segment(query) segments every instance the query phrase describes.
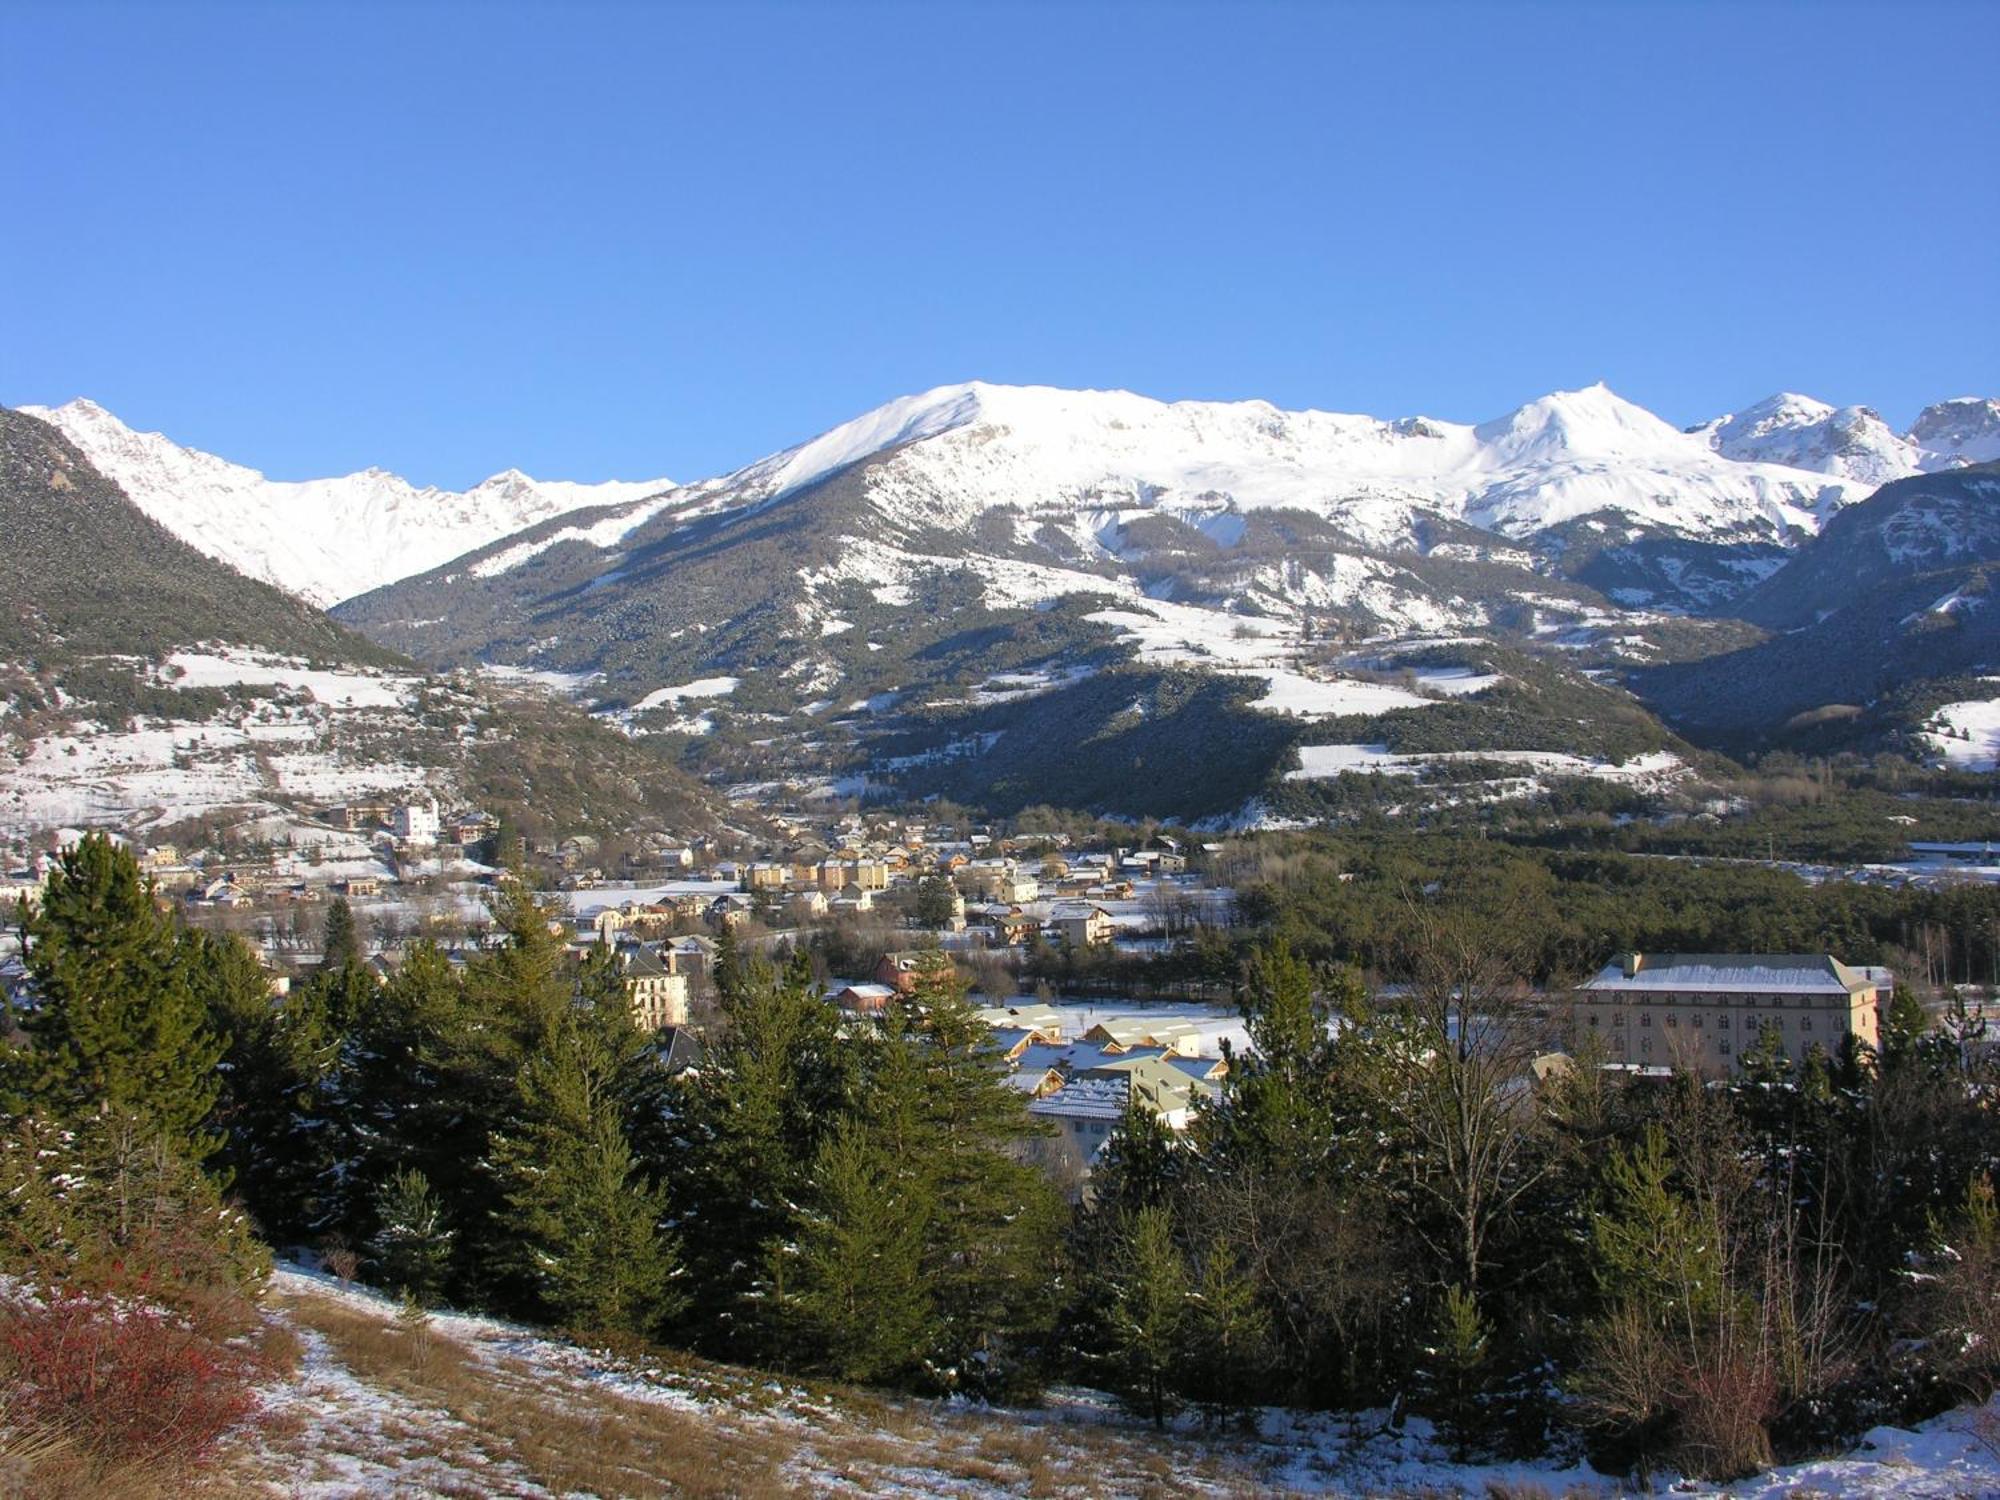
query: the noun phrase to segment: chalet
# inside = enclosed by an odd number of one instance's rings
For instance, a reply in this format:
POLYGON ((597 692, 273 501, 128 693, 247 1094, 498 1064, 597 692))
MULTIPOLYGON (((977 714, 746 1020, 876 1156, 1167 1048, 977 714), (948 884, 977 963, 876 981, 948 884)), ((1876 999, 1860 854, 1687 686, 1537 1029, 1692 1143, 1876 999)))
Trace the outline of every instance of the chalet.
POLYGON ((874 908, 874 896, 872 891, 850 887, 829 900, 829 912, 834 915, 851 915, 868 912, 874 908))
POLYGON ((377 877, 354 876, 335 883, 335 888, 338 893, 347 897, 371 897, 379 894, 381 883, 377 877))
POLYGON ((968 925, 981 926, 991 931, 995 942, 1003 946, 1019 946, 1027 943, 1039 928, 1034 918, 1025 914, 1018 904, 992 903, 978 906, 967 906, 965 916, 968 925))
POLYGON ((1190 1057, 1199 1055, 1200 1033, 1190 1022, 1173 1020, 1118 1018, 1093 1025, 1085 1034, 1085 1040, 1097 1042, 1112 1052, 1128 1052, 1138 1048, 1158 1048, 1190 1057))
POLYGON ((749 921, 754 914, 754 904, 749 897, 739 892, 731 892, 716 896, 706 909, 705 919, 710 925, 719 929, 738 927, 749 921))
POLYGON ((1062 944, 1074 950, 1112 942, 1115 926, 1111 913, 1099 904, 1087 902, 1061 903, 1052 909, 1049 925, 1062 944))
POLYGON ((824 891, 817 889, 805 889, 792 892, 786 899, 785 908, 788 915, 796 920, 808 920, 825 917, 830 909, 828 897, 824 891))
POLYGON ((1062 1025, 1061 1014, 1052 1007, 1038 1003, 1029 1003, 1024 1005, 982 1008, 976 1011, 977 1018, 996 1029, 1025 1028, 1042 1033, 1052 1042, 1060 1040, 1062 1025))
POLYGON ((1572 1025, 1577 1038, 1596 1037, 1612 1063, 1671 1066, 1709 1074, 1730 1072, 1768 1029, 1776 1034, 1789 1058, 1801 1062, 1815 1045, 1834 1056, 1848 1037, 1879 1047, 1881 1011, 1894 984, 1887 971, 1856 968, 1825 955, 1627 954, 1613 961, 1576 990, 1572 1025))

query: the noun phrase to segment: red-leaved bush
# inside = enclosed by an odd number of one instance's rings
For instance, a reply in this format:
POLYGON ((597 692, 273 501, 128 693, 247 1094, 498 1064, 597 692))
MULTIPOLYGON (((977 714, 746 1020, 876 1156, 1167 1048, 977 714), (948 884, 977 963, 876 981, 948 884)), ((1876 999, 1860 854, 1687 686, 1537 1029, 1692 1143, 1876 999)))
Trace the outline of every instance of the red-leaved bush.
POLYGON ((208 1337, 190 1321, 154 1307, 87 1293, 57 1293, 44 1302, 11 1304, 0 1311, 0 1399, 11 1424, 57 1433, 98 1460, 194 1464, 207 1456, 225 1433, 251 1415, 257 1404, 250 1387, 262 1368, 254 1355, 208 1337))

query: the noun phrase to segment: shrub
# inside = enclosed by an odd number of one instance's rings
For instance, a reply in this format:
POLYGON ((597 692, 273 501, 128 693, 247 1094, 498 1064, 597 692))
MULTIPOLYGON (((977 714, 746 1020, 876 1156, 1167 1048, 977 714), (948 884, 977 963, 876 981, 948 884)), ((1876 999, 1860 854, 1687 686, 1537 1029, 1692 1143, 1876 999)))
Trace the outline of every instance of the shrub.
POLYGON ((10 1424, 59 1436, 99 1463, 199 1463, 229 1430, 250 1417, 257 1405, 250 1387, 262 1368, 249 1352, 212 1340, 196 1324, 153 1307, 94 1294, 60 1293, 38 1302, 15 1303, 0 1314, 0 1388, 10 1424))

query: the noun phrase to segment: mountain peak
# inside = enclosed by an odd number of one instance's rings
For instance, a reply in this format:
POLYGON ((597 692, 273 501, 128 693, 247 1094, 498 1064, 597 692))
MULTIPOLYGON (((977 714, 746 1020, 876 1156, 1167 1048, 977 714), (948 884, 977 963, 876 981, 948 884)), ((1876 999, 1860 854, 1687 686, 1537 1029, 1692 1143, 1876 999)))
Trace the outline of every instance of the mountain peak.
POLYGON ((1602 380, 1582 388, 1550 392, 1474 429, 1479 440, 1503 450, 1511 459, 1553 458, 1571 450, 1634 456, 1682 449, 1686 437, 1653 413, 1617 395, 1602 380))

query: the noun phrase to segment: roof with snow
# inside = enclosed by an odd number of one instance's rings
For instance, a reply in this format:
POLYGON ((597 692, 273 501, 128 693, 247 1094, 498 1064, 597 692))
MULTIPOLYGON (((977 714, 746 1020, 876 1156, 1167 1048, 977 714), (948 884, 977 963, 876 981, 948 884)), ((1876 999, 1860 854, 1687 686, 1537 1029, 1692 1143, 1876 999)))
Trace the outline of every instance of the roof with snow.
POLYGON ((1663 992, 1848 995, 1874 986, 1874 979, 1826 955, 1656 954, 1631 954, 1613 960, 1580 989, 1593 994, 1655 994, 1663 992))

